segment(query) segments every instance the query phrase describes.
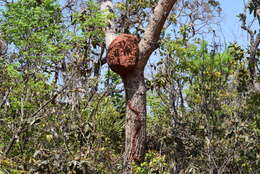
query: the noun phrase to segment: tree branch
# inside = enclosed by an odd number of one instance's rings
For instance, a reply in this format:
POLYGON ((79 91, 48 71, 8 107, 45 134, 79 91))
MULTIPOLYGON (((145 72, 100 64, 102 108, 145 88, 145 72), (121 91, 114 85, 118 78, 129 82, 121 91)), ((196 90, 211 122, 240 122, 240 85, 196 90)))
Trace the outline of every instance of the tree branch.
POLYGON ((154 12, 150 18, 149 23, 144 34, 144 36, 139 43, 140 55, 139 67, 144 67, 146 64, 151 53, 157 48, 158 48, 158 41, 160 38, 160 34, 166 20, 173 6, 177 1, 178 0, 159 0, 158 4, 157 5, 154 10, 154 12))
POLYGON ((101 10, 105 12, 103 13, 107 16, 108 22, 109 25, 106 27, 105 32, 105 39, 106 47, 108 48, 110 44, 115 38, 116 37, 115 30, 115 26, 114 22, 109 15, 109 13, 114 13, 113 10, 113 5, 112 0, 102 0, 101 3, 101 10))
MULTIPOLYGON (((50 103, 53 101, 68 88, 68 85, 66 85, 59 91, 55 94, 48 100, 42 105, 38 108, 39 109, 27 118, 30 118, 28 119, 22 122, 21 122, 19 127, 14 134, 8 145, 4 148, 4 154, 6 157, 9 153, 16 140, 19 138, 20 134, 29 129, 29 127, 36 123, 37 119, 37 115, 50 103), (35 119, 33 121, 29 122, 30 121, 29 119, 35 119)), ((74 73, 69 80, 70 82, 74 77, 75 73, 74 73)))
POLYGON ((0 104, 0 108, 2 108, 2 105, 3 107, 6 102, 11 91, 11 87, 10 89, 6 91, 2 101, 0 104))
MULTIPOLYGON (((258 59, 256 57, 257 50, 260 42, 260 30, 258 34, 256 34, 255 33, 250 27, 246 25, 247 13, 247 6, 244 7, 244 12, 241 17, 241 23, 242 21, 241 28, 244 30, 248 33, 250 38, 249 53, 250 54, 249 58, 249 62, 248 66, 250 74, 251 77, 253 81, 252 81, 253 83, 256 78, 256 67, 258 59), (254 36, 256 35, 256 37, 254 36)), ((259 7, 256 7, 256 11, 258 19, 259 19, 260 15, 259 7)))

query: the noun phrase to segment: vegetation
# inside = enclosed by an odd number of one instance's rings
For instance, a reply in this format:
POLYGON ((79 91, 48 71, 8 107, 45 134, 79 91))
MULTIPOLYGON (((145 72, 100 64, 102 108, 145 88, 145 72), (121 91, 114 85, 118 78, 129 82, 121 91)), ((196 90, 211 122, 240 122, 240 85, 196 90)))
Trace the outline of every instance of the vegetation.
MULTIPOLYGON (((142 37, 149 18, 158 1, 146 0, 115 1, 115 14, 107 14, 100 10, 100 2, 92 0, 80 1, 60 0, 17 0, 13 1, 1 0, 0 31, 0 170, 0 174, 58 173, 111 174, 123 173, 124 165, 126 107, 124 86, 120 76, 111 71, 105 64, 106 49, 104 28, 109 27, 109 20, 114 20, 118 33, 131 33, 142 37)), ((207 174, 255 174, 260 173, 260 126, 259 51, 260 33, 258 24, 260 21, 259 2, 254 0, 249 1, 245 13, 238 14, 242 29, 249 33, 251 39, 247 49, 236 43, 215 42, 219 38, 217 30, 212 39, 201 39, 216 26, 221 18, 221 4, 214 0, 182 0, 177 3, 167 19, 165 26, 160 34, 161 38, 157 49, 151 57, 157 60, 149 62, 145 74, 145 83, 147 91, 146 143, 144 160, 139 163, 131 163, 132 173, 141 174, 207 174), (253 19, 256 25, 247 25, 249 19, 253 19)))

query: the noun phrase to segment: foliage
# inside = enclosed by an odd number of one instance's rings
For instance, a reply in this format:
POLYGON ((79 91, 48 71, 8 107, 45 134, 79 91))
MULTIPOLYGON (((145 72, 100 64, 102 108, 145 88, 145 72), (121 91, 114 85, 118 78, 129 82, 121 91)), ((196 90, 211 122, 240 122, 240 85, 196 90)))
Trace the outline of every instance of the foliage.
POLYGON ((255 105, 257 101, 255 100, 249 104, 252 94, 241 91, 241 71, 248 77, 243 50, 237 44, 233 44, 226 50, 222 53, 213 53, 207 50, 207 42, 201 41, 199 46, 193 44, 183 49, 183 44, 179 41, 171 41, 165 40, 162 53, 166 52, 164 60, 165 64, 161 64, 161 69, 159 77, 160 80, 165 79, 163 85, 156 79, 151 82, 157 92, 152 94, 155 96, 150 99, 151 110, 156 111, 157 115, 153 115, 149 129, 155 130, 149 134, 150 146, 158 150, 163 151, 167 158, 178 166, 183 166, 173 170, 187 173, 208 173, 211 171, 234 173, 250 173, 253 171, 258 171, 257 165, 259 165, 259 147, 258 149, 259 129, 256 125, 258 118, 259 109, 255 105), (160 142, 156 142, 152 141, 158 136, 165 138, 160 142), (174 100, 172 104, 168 102, 172 96, 174 100), (251 110, 246 109, 249 106, 251 110), (175 92, 176 89, 180 91, 175 92))
POLYGON ((3 12, 3 18, 1 27, 1 31, 4 37, 4 39, 16 46, 16 48, 22 51, 25 58, 34 59, 41 58, 54 60, 60 58, 62 49, 65 45, 62 42, 63 37, 62 36, 61 10, 57 4, 53 0, 49 0, 45 1, 40 7, 35 0, 30 0, 26 1, 20 0, 15 3, 11 3, 6 6, 7 9, 3 12))
MULTIPOLYGON (((8 43, 8 51, 0 57, 0 173, 102 173, 109 174, 122 172, 123 166, 125 109, 123 85, 120 77, 103 66, 102 59, 105 55, 103 28, 108 25, 107 18, 113 18, 118 22, 118 32, 129 32, 142 35, 153 8, 158 1, 144 0, 118 1, 116 5, 116 16, 104 16, 96 1, 67 1, 45 0, 40 4, 35 0, 16 0, 5 5, 1 12, 0 25, 1 38, 8 43)), ((139 164, 132 164, 134 172, 138 174, 167 173, 243 173, 247 174, 259 173, 260 157, 260 138, 259 93, 252 91, 250 85, 251 77, 248 68, 248 51, 235 42, 226 47, 217 47, 209 40, 202 40, 198 28, 214 19, 218 15, 219 1, 197 0, 195 1, 184 1, 179 3, 167 22, 168 28, 163 31, 159 49, 155 55, 161 59, 152 68, 153 76, 147 80, 147 143, 145 160, 139 164)), ((207 32, 208 28, 202 27, 201 31, 207 32)))
POLYGON ((166 164, 165 156, 161 155, 151 151, 152 152, 147 152, 145 158, 145 162, 141 163, 139 166, 134 164, 134 173, 139 174, 148 174, 159 173, 164 174, 168 174, 170 173, 166 171, 168 167, 167 162, 166 164))

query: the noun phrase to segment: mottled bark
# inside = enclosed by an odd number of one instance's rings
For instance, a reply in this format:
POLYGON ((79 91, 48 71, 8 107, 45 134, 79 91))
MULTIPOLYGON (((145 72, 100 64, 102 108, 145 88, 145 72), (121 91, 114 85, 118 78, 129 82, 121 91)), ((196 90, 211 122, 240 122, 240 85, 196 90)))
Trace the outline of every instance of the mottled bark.
MULTIPOLYGON (((115 25, 113 21, 111 19, 109 22, 108 20, 108 25, 105 29, 105 43, 107 48, 109 47, 110 43, 114 40, 116 36, 115 31, 115 25)), ((105 15, 109 15, 109 13, 113 13, 113 5, 112 0, 102 0, 101 5, 101 10, 105 12, 104 13, 105 15)))
POLYGON ((140 163, 144 160, 145 147, 146 131, 146 91, 144 79, 144 70, 137 70, 127 76, 127 78, 123 78, 126 95, 126 104, 127 102, 126 117, 125 134, 126 138, 125 143, 125 148, 124 161, 126 172, 130 168, 129 164, 132 162, 140 163))
POLYGON ((124 79, 124 83, 126 94, 127 111, 126 114, 126 132, 125 151, 124 162, 125 166, 124 173, 132 173, 131 167, 129 166, 131 162, 139 163, 143 161, 145 152, 146 126, 146 90, 144 80, 144 68, 149 58, 152 53, 158 46, 158 41, 160 38, 160 34, 167 17, 169 14, 173 6, 178 0, 160 0, 154 10, 154 12, 151 16, 150 20, 145 33, 139 44, 139 49, 140 53, 139 56, 139 60, 137 68, 133 73, 124 79))
POLYGON ((145 31, 144 35, 139 44, 140 53, 139 60, 140 58, 139 65, 140 68, 145 66, 146 65, 149 58, 153 51, 158 48, 158 41, 160 38, 161 31, 163 28, 165 22, 173 6, 177 1, 178 0, 159 0, 158 4, 157 5, 154 10, 154 12, 151 16, 149 20, 149 23, 145 31))
MULTIPOLYGON (((169 14, 173 6, 178 0, 160 0, 155 8, 143 37, 139 43, 139 53, 138 64, 135 70, 123 78, 126 96, 126 111, 125 142, 124 167, 124 174, 129 174, 133 172, 130 165, 133 162, 137 163, 141 163, 144 159, 145 150, 146 130, 146 91, 144 79, 144 68, 149 58, 152 53, 158 46, 158 41, 160 38, 160 34, 167 17, 169 14)), ((114 25, 113 22, 109 21, 109 26, 106 30, 106 43, 107 49, 112 40, 115 35, 113 28, 114 25)), ((112 12, 112 0, 103 0, 101 6, 101 10, 106 10, 112 12)))

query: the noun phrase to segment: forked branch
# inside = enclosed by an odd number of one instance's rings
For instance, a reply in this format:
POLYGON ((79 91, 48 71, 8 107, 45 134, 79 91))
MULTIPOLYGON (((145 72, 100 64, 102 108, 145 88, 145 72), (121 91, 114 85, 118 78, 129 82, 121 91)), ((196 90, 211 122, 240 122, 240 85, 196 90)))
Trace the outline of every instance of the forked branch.
POLYGON ((140 67, 144 67, 153 51, 158 47, 158 40, 160 39, 160 35, 161 31, 170 12, 177 0, 159 0, 159 1, 156 7, 155 7, 153 15, 149 18, 149 23, 146 30, 145 31, 144 36, 141 40, 139 44, 140 54, 140 62, 138 66, 140 67))

